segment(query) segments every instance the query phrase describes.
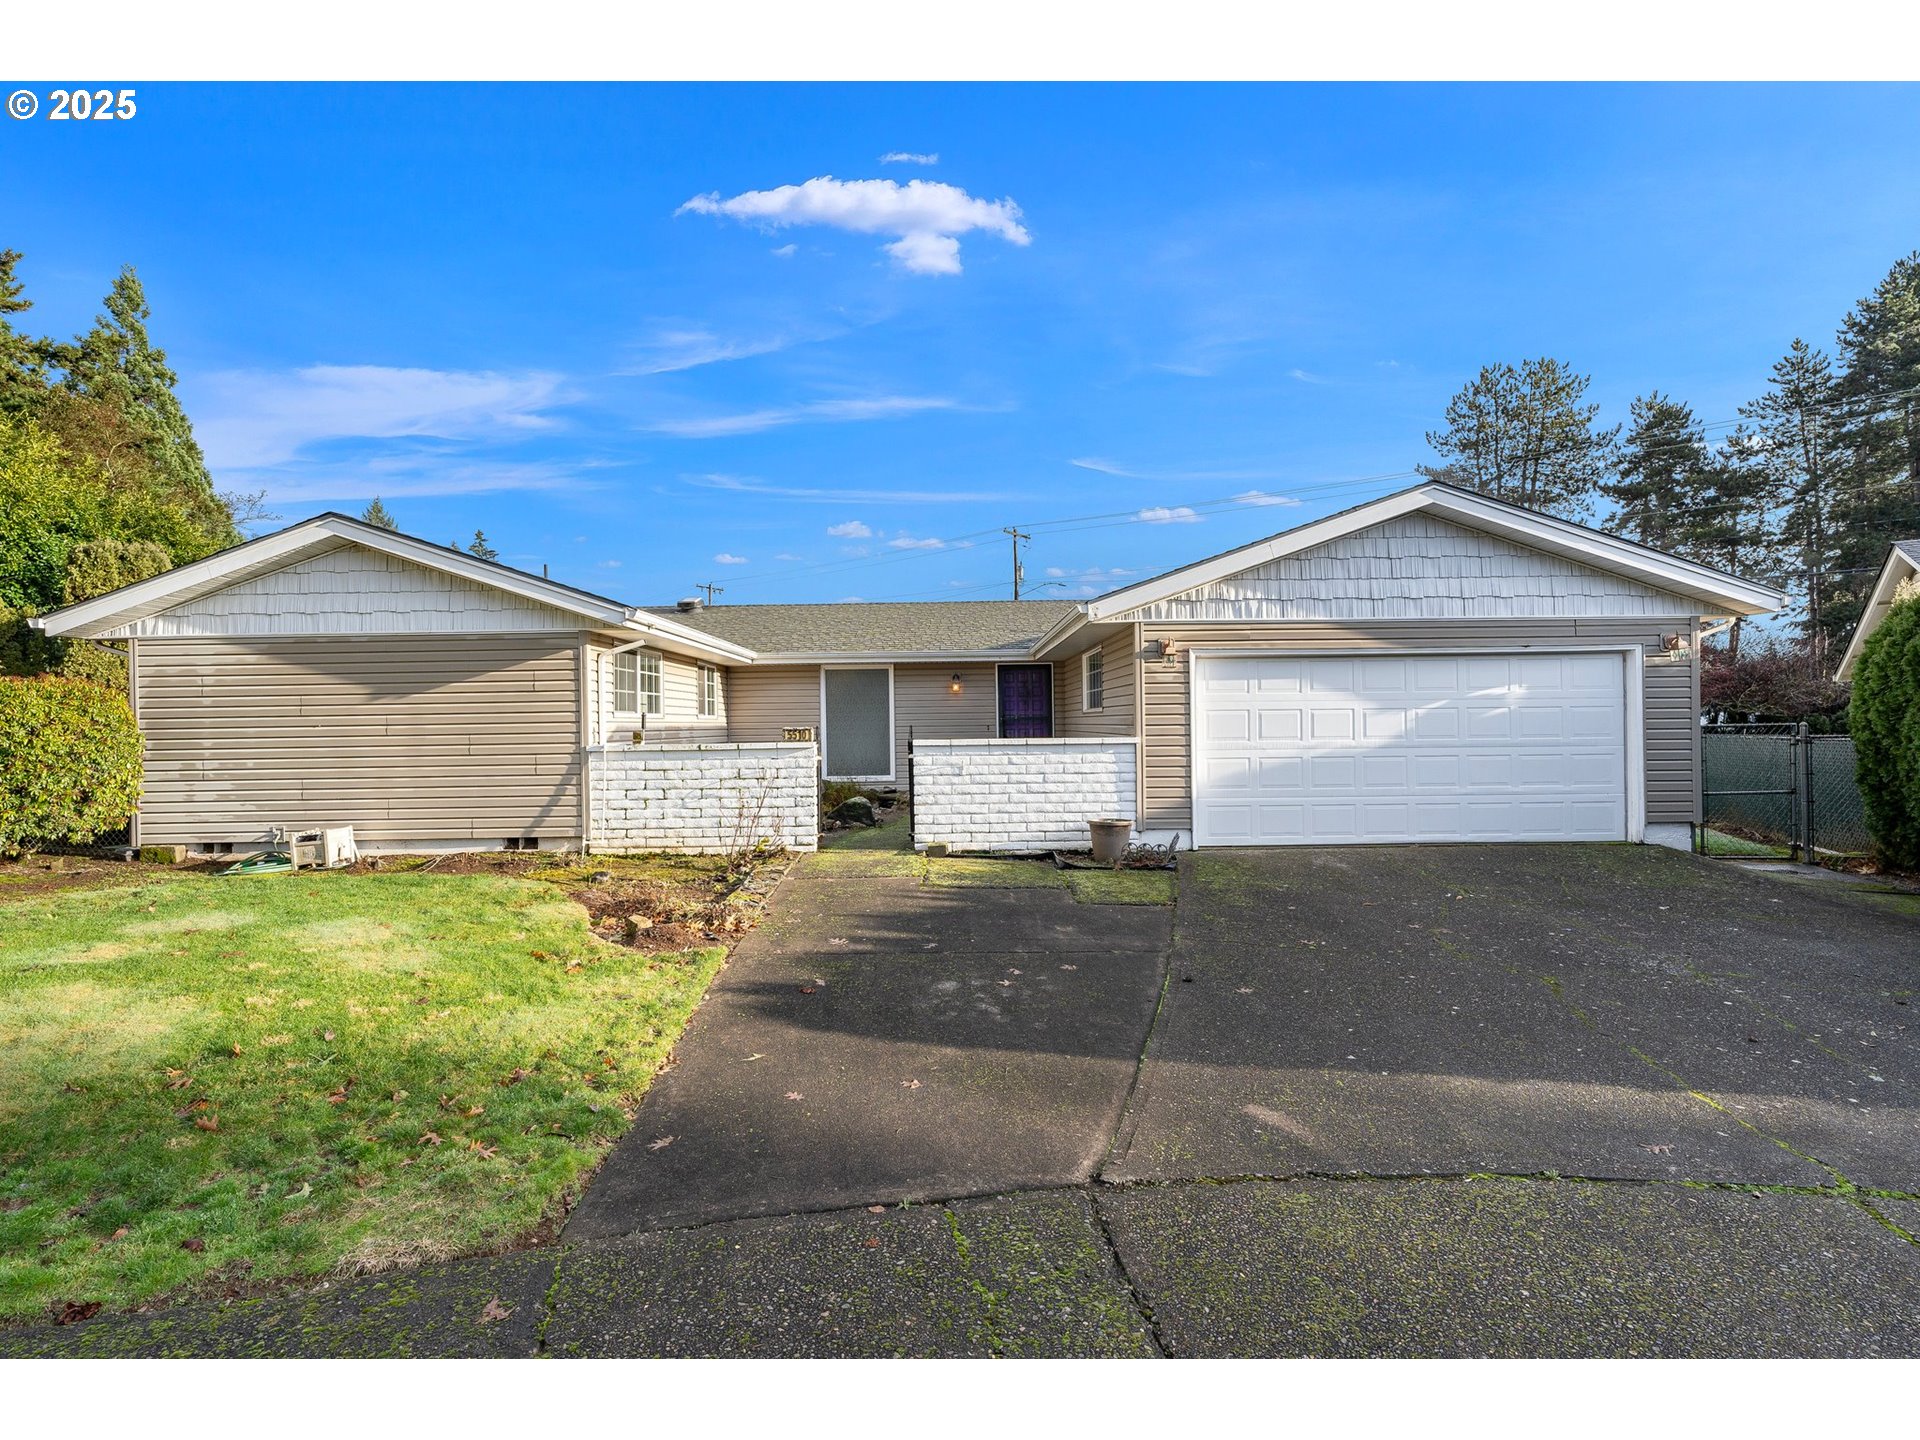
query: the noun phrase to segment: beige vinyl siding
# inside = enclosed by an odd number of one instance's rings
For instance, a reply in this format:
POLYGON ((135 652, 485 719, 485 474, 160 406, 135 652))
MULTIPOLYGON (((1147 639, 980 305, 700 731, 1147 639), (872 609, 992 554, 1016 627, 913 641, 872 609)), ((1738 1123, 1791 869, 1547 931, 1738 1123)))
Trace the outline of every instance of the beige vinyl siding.
POLYGON ((1686 660, 1669 660, 1660 651, 1664 633, 1693 634, 1694 616, 1659 619, 1570 619, 1553 621, 1355 622, 1309 624, 1231 624, 1143 625, 1143 643, 1163 638, 1178 647, 1174 664, 1148 659, 1141 664, 1143 741, 1142 829, 1188 828, 1191 824, 1189 649, 1193 647, 1256 647, 1276 651, 1398 649, 1469 650, 1476 648, 1636 645, 1645 647, 1644 692, 1646 822, 1684 824, 1697 818, 1698 720, 1696 648, 1686 660))
POLYGON ((992 738, 997 722, 997 668, 990 664, 902 665, 894 668, 895 756, 894 780, 902 787, 908 786, 908 736, 924 739, 992 738), (950 694, 951 677, 958 672, 963 686, 959 695, 950 694))
POLYGON ((225 587, 103 632, 101 638, 444 633, 572 632, 580 629, 580 618, 501 589, 446 574, 400 558, 344 542, 335 549, 225 587))
POLYGON ((1135 697, 1138 662, 1133 630, 1129 627, 1105 640, 1101 646, 1104 668, 1104 706, 1098 711, 1083 710, 1084 652, 1055 661, 1056 736, 1068 737, 1091 736, 1131 736, 1136 734, 1135 697))
POLYGON ((518 836, 576 840, 581 834, 579 636, 440 636, 426 637, 195 639, 153 637, 140 641, 138 717, 147 743, 140 830, 143 843, 259 842, 278 824, 351 824, 363 845, 415 840, 496 842, 518 836))
POLYGON ((728 691, 729 719, 727 739, 736 743, 780 742, 787 727, 818 727, 820 715, 820 673, 817 665, 739 667, 730 675, 728 691))
MULTIPOLYGON (((730 683, 729 670, 721 666, 717 715, 708 717, 699 714, 699 662, 655 651, 644 652, 660 655, 662 712, 645 718, 644 731, 647 740, 669 743, 722 742, 740 737, 730 735, 728 722, 730 683)), ((643 727, 638 716, 616 714, 614 705, 612 641, 599 636, 594 640, 588 701, 594 720, 592 731, 597 743, 628 743, 643 727)))

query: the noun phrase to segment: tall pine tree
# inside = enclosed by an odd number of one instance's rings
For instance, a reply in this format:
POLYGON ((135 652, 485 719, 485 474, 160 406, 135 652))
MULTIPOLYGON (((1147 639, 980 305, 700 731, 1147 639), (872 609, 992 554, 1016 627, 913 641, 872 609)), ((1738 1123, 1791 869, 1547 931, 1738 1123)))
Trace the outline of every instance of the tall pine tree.
POLYGON ((391 531, 397 531, 398 527, 396 519, 384 504, 380 497, 376 496, 364 509, 359 518, 365 523, 391 531))
POLYGON ((1835 644, 1849 636, 1857 623, 1891 541, 1920 537, 1920 250, 1898 260, 1884 279, 1845 316, 1838 333, 1838 421, 1847 455, 1847 481, 1836 505, 1835 578, 1822 616, 1835 644))
POLYGON ((479 558, 489 561, 497 559, 498 551, 488 543, 483 531, 477 529, 472 540, 466 548, 467 552, 479 558))
POLYGON ((1836 521, 1847 469, 1846 453, 1840 438, 1836 383, 1828 355, 1796 338, 1787 355, 1773 365, 1768 392, 1739 410, 1752 427, 1748 442, 1753 460, 1767 479, 1774 499, 1783 509, 1783 539, 1794 553, 1796 566, 1789 586, 1802 596, 1800 622, 1810 662, 1816 670, 1825 670, 1832 640, 1822 609, 1836 569, 1836 521))
POLYGON ((1445 413, 1446 429, 1427 433, 1427 441, 1443 459, 1443 465, 1417 467, 1427 477, 1470 488, 1511 503, 1573 519, 1589 516, 1599 482, 1608 474, 1619 427, 1595 429, 1599 406, 1583 399, 1591 381, 1555 359, 1524 360, 1519 367, 1490 364, 1450 400, 1445 413))
POLYGON ((112 420, 126 427, 128 443, 136 449, 170 501, 194 519, 220 545, 238 541, 230 510, 217 493, 189 421, 173 389, 178 380, 163 351, 152 344, 147 325, 151 313, 137 274, 129 265, 117 277, 92 328, 69 346, 56 347, 53 357, 62 372, 61 389, 102 403, 112 420))
POLYGON ((1662 550, 1689 549, 1691 514, 1708 501, 1713 476, 1703 429, 1689 406, 1656 391, 1633 400, 1626 434, 1622 440, 1615 478, 1600 482, 1599 491, 1618 506, 1609 527, 1642 544, 1662 550))

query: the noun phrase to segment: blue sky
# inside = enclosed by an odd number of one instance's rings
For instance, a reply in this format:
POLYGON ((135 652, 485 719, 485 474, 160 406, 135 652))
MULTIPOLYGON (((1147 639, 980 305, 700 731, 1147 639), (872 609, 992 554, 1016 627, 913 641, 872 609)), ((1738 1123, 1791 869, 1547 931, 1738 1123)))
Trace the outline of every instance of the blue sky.
POLYGON ((639 603, 669 601, 713 580, 729 601, 992 597, 1008 594, 1007 524, 1032 530, 1027 579, 1045 595, 1091 594, 1401 487, 1447 399, 1482 363, 1552 353, 1590 374, 1609 423, 1651 386, 1690 400, 1703 420, 1730 420, 1796 334, 1824 344, 1847 307, 1920 240, 1920 90, 1911 87, 225 86, 142 86, 132 122, 0 124, 0 243, 20 250, 40 329, 82 329, 119 264, 136 264, 221 486, 265 491, 284 520, 383 496, 408 531, 447 541, 483 527, 506 560, 639 603))

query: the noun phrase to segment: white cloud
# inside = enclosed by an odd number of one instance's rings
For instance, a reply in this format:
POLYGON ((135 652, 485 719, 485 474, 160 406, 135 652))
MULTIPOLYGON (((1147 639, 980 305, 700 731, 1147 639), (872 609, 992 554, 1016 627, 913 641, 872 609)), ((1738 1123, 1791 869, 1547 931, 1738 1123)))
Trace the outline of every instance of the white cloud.
POLYGON ((501 463, 454 460, 440 454, 414 454, 320 463, 297 462, 280 468, 238 469, 218 472, 215 479, 225 487, 266 490, 271 503, 366 501, 378 496, 388 501, 406 498, 587 489, 594 484, 574 467, 536 463, 501 463))
POLYGON ((794 562, 796 563, 804 561, 806 557, 796 554, 788 552, 781 552, 774 556, 775 560, 781 562, 794 562))
POLYGON ((1049 579, 1077 579, 1089 581, 1096 581, 1129 577, 1137 573, 1131 569, 1092 567, 1077 570, 1059 567, 1049 567, 1045 573, 1049 579))
POLYGON ((939 397, 881 396, 873 397, 819 401, 728 415, 657 421, 646 429, 682 438, 711 438, 756 433, 793 424, 884 419, 923 412, 961 408, 957 401, 939 397))
POLYGON ((870 538, 873 533, 870 527, 858 520, 853 520, 827 527, 826 533, 831 536, 852 539, 870 538))
POLYGON ((990 201, 973 197, 963 189, 940 182, 913 180, 903 186, 891 180, 842 180, 818 176, 801 184, 747 192, 723 200, 717 192, 691 198, 676 211, 715 215, 769 228, 803 225, 822 225, 852 232, 894 236, 884 248, 906 272, 921 274, 957 274, 961 272, 958 237, 979 229, 1022 247, 1031 243, 1017 204, 1009 199, 990 201))
POLYGON ((212 377, 211 403, 197 406, 196 432, 212 468, 241 469, 278 465, 295 459, 305 447, 326 441, 412 437, 451 440, 495 439, 553 426, 555 422, 543 412, 560 401, 561 377, 543 372, 508 373, 358 365, 314 365, 288 372, 226 372, 212 377))
POLYGON ((1277 471, 1259 469, 1177 469, 1163 470, 1134 468, 1114 461, 1097 457, 1071 458, 1068 463, 1075 467, 1117 477, 1155 481, 1246 482, 1281 478, 1277 471))
POLYGON ((936 538, 918 538, 902 535, 887 542, 891 548, 905 550, 932 550, 943 549, 947 546, 944 540, 936 538))
POLYGON ((826 337, 813 334, 779 334, 726 337, 700 327, 661 329, 639 345, 637 359, 620 373, 634 375, 653 375, 677 372, 715 363, 743 359, 777 352, 795 344, 826 337))
POLYGON ((1303 383, 1319 385, 1327 383, 1325 379, 1303 369, 1293 368, 1287 372, 1290 378, 1303 383))
POLYGON ((617 569, 622 567, 623 562, 617 559, 608 559, 597 562, 599 568, 617 569))
POLYGON ((933 166, 938 164, 940 157, 937 152, 927 153, 899 151, 891 151, 879 156, 879 164, 908 164, 922 166, 933 166))
POLYGON ((796 254, 798 246, 794 243, 790 242, 780 246, 771 248, 769 253, 779 258, 789 258, 796 254))
POLYGON ((1146 523, 1157 524, 1184 523, 1199 523, 1203 518, 1192 508, 1185 506, 1168 507, 1164 506, 1144 508, 1137 513, 1137 519, 1146 523))
POLYGON ((724 551, 715 554, 712 558, 715 563, 723 565, 740 565, 749 563, 748 559, 724 551))
POLYGON ((1256 490, 1249 490, 1232 497, 1234 502, 1241 505, 1261 507, 1268 506, 1297 506, 1303 502, 1294 498, 1256 490))

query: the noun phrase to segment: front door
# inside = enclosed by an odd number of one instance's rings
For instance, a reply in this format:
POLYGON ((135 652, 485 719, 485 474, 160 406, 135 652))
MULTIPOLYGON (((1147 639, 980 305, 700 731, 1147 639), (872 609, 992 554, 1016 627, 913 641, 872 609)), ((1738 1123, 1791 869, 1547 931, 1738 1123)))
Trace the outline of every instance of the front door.
POLYGON ((1046 664, 1030 665, 1002 665, 998 672, 999 733, 1002 738, 1050 738, 1052 734, 1052 667, 1046 664))

